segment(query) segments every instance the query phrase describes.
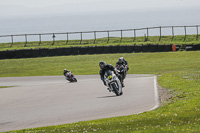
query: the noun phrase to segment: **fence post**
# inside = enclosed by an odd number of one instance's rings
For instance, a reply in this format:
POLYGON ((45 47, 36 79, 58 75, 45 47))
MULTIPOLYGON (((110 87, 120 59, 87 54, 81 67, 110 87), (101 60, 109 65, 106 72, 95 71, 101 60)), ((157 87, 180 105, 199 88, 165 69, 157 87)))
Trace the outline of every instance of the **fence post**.
POLYGON ((148 40, 149 32, 148 31, 148 27, 147 29, 147 33, 146 42, 148 40))
POLYGON ((134 28, 134 37, 133 41, 137 40, 136 39, 136 30, 134 28))
POLYGON ((160 34, 159 41, 160 41, 162 36, 161 33, 161 25, 160 28, 160 34))
POLYGON ((148 41, 147 40, 146 34, 144 34, 144 42, 148 41))
POLYGON ((67 34, 67 38, 66 45, 68 42, 68 32, 67 34))
POLYGON ((53 41, 52 45, 54 45, 55 41, 55 37, 56 37, 54 33, 53 34, 52 39, 53 37, 53 41))
POLYGON ((185 42, 186 38, 186 34, 187 36, 186 30, 186 26, 184 26, 185 35, 184 40, 185 42))
POLYGON ((39 34, 39 47, 41 44, 41 34, 39 34))
POLYGON ((107 31, 108 35, 108 37, 107 44, 109 41, 109 31, 107 31))
POLYGON ((121 32, 121 37, 120 42, 122 42, 122 29, 121 32))
POLYGON ((197 30, 197 35, 196 40, 198 40, 198 25, 196 26, 197 30))
POLYGON ((28 46, 27 45, 27 35, 25 33, 25 43, 24 47, 28 46))
POLYGON ((80 44, 82 43, 82 31, 81 33, 81 37, 80 44))
POLYGON ((94 31, 94 45, 96 41, 96 31, 94 31))
POLYGON ((13 35, 11 35, 11 42, 12 40, 11 46, 12 48, 13 42, 13 35))
POLYGON ((172 41, 174 38, 174 27, 172 25, 172 41))

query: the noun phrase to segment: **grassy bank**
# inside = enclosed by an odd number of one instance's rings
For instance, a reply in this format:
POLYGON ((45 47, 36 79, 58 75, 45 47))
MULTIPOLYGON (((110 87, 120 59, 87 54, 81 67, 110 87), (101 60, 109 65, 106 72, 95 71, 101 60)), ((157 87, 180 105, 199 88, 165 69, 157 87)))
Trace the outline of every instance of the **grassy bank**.
POLYGON ((72 47, 79 46, 83 47, 90 46, 100 46, 119 45, 128 45, 155 44, 153 45, 160 44, 164 45, 163 44, 167 45, 172 44, 180 45, 185 44, 200 44, 200 40, 199 38, 198 40, 196 35, 187 35, 186 38, 182 35, 176 35, 172 40, 172 36, 162 36, 161 40, 159 36, 151 36, 147 38, 143 37, 135 37, 137 38, 129 37, 123 37, 122 39, 118 37, 110 37, 108 42, 108 38, 100 38, 95 40, 95 44, 94 41, 94 39, 86 40, 81 40, 83 41, 77 40, 68 40, 70 41, 63 40, 55 41, 53 45, 53 41, 42 41, 41 43, 37 41, 27 42, 27 44, 24 43, 26 42, 14 42, 13 44, 11 43, 0 43, 0 51, 8 50, 12 50, 17 49, 17 50, 22 49, 28 49, 45 48, 49 48, 68 47, 72 47))
POLYGON ((101 133, 114 132, 147 132, 145 133, 154 132, 200 132, 200 59, 200 51, 195 52, 177 52, 155 53, 146 53, 116 54, 73 56, 52 57, 25 59, 20 59, 0 60, 0 77, 13 76, 23 76, 56 75, 62 75, 63 69, 66 68, 73 71, 75 75, 82 74, 98 74, 99 69, 98 64, 99 61, 104 60, 108 63, 115 64, 118 58, 122 56, 128 60, 130 69, 129 74, 159 74, 158 81, 159 85, 168 90, 171 98, 164 102, 161 107, 153 111, 141 113, 141 114, 120 117, 89 121, 75 123, 62 125, 15 131, 12 132, 72 132, 70 133, 78 132, 97 132, 101 133))
POLYGON ((115 65, 119 57, 123 56, 129 63, 130 68, 129 73, 134 74, 132 73, 139 74, 159 74, 178 71, 183 70, 198 70, 199 66, 199 52, 163 52, 161 53, 141 53, 135 54, 137 53, 125 54, 108 54, 100 55, 102 54, 94 55, 88 55, 66 56, 48 57, 40 58, 18 59, 12 59, 0 60, 0 77, 26 76, 35 76, 62 75, 64 67, 74 72, 75 75, 80 74, 78 75, 91 74, 99 74, 99 68, 98 63, 102 60, 106 61, 107 63, 115 65))

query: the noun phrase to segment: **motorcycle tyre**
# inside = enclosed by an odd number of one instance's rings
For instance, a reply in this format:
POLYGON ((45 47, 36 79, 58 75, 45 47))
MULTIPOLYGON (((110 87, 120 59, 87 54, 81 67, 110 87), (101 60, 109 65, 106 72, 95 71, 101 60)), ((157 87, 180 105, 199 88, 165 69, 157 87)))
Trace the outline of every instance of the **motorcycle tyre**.
POLYGON ((78 79, 74 78, 74 82, 77 82, 77 80, 78 79))
POLYGON ((113 88, 113 90, 116 95, 116 96, 120 96, 120 94, 123 95, 120 93, 119 92, 116 88, 113 88))
POLYGON ((115 90, 113 90, 116 95, 116 96, 120 96, 120 94, 116 91, 118 90, 113 89, 115 90))

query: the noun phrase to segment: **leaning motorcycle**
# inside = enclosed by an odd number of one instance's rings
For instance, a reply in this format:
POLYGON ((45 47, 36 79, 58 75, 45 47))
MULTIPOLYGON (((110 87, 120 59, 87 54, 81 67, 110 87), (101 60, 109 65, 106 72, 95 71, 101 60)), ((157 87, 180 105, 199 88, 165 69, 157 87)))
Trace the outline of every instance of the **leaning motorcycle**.
POLYGON ((65 75, 65 79, 71 82, 77 82, 77 80, 72 72, 67 73, 65 75))
POLYGON ((117 95, 118 96, 122 95, 123 94, 122 90, 122 86, 120 81, 116 75, 110 70, 107 70, 105 73, 104 77, 104 81, 105 81, 107 86, 108 86, 109 91, 111 91, 117 95))
POLYGON ((123 65, 118 65, 116 68, 118 73, 121 75, 123 80, 124 80, 127 74, 127 71, 125 66, 123 65))

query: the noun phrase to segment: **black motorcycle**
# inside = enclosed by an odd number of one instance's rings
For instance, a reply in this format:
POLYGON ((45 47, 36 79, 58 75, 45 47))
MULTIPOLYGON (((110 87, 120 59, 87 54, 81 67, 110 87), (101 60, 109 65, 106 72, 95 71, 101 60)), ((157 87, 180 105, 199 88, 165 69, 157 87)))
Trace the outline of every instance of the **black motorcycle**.
POLYGON ((122 65, 118 65, 117 67, 116 65, 117 72, 121 75, 123 80, 124 80, 127 74, 127 70, 126 66, 122 65))

